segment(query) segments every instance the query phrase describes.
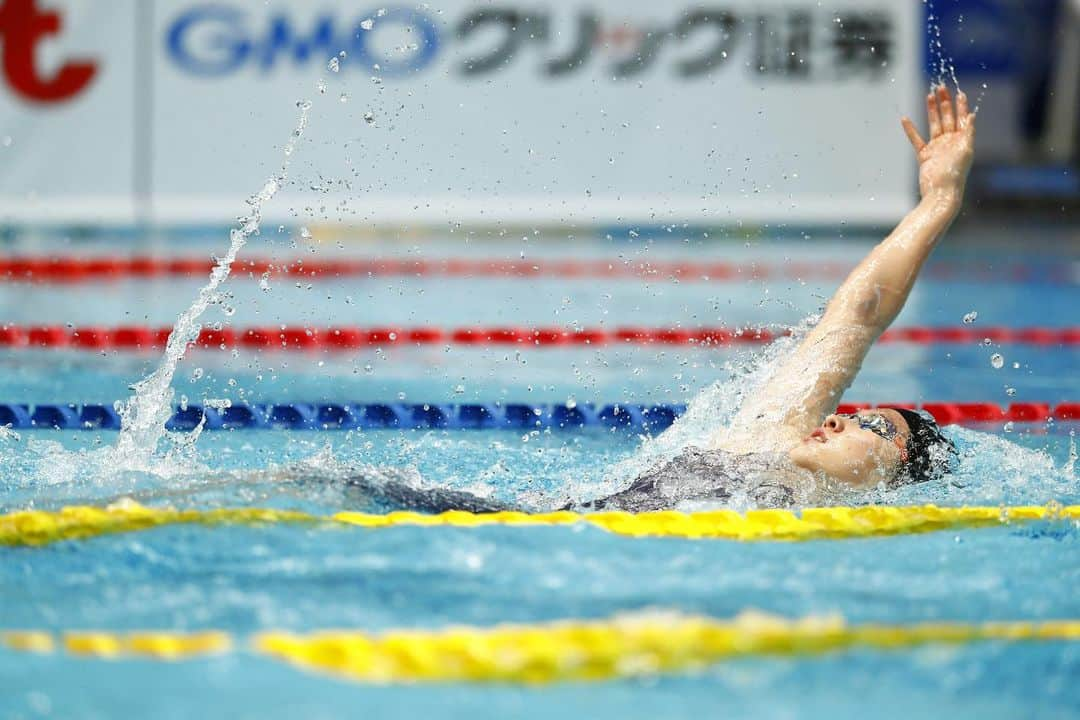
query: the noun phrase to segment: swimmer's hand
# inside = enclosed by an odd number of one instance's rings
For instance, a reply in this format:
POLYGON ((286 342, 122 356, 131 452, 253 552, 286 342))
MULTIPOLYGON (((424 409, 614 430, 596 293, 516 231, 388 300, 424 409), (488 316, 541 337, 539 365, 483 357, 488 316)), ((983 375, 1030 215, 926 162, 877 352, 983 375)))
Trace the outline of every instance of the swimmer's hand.
POLYGON ((974 154, 975 114, 969 111, 967 97, 962 91, 958 93, 954 106, 950 91, 943 85, 927 95, 927 110, 930 133, 930 142, 924 141, 909 118, 902 118, 901 124, 916 152, 919 165, 919 183, 921 195, 924 199, 937 199, 959 205, 974 154))

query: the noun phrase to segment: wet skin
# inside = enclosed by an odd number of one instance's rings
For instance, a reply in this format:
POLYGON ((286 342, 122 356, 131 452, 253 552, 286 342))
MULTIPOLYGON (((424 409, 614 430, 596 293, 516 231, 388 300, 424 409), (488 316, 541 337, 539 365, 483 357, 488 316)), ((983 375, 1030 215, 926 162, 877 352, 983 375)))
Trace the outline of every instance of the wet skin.
POLYGON ((851 486, 864 487, 890 481, 895 475, 897 467, 907 459, 906 442, 910 429, 902 415, 891 408, 861 411, 856 415, 868 418, 883 417, 895 426, 897 433, 890 441, 868 428, 861 427, 856 419, 835 414, 828 415, 820 426, 789 451, 789 457, 796 466, 818 474, 822 474, 851 486))

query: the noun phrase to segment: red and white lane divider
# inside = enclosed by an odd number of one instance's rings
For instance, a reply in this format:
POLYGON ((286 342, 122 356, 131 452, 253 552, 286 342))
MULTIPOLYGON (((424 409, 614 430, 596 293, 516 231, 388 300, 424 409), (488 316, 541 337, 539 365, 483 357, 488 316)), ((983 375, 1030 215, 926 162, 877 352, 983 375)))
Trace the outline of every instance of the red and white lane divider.
MULTIPOLYGON (((750 262, 599 259, 594 260, 546 258, 516 260, 457 258, 339 258, 241 259, 233 264, 232 272, 238 276, 271 274, 308 279, 367 276, 552 278, 635 278, 651 280, 722 281, 757 279, 843 279, 854 265, 844 262, 750 262)), ((125 257, 24 256, 0 259, 0 281, 58 283, 117 280, 126 278, 205 277, 215 264, 210 258, 137 256, 125 257)), ((970 264, 938 262, 927 267, 925 275, 934 280, 1076 282, 1076 272, 1066 267, 1034 267, 1017 263, 996 267, 976 267, 970 264)))
POLYGON ((841 403, 837 409, 837 413, 849 413, 879 407, 905 408, 913 410, 922 409, 931 413, 940 424, 986 423, 1007 421, 1018 422, 1044 422, 1051 418, 1062 421, 1071 421, 1080 420, 1080 402, 1062 402, 1054 406, 1049 403, 1029 402, 1017 402, 1004 406, 989 402, 926 402, 918 404, 910 403, 841 403))
MULTIPOLYGON (((196 344, 206 348, 241 348, 275 350, 345 350, 384 345, 551 346, 669 345, 712 347, 745 344, 764 344, 791 332, 783 329, 753 328, 731 328, 631 327, 570 329, 555 327, 464 327, 447 329, 436 327, 348 327, 265 326, 244 328, 203 329, 196 344)), ((171 331, 169 327, 131 326, 106 327, 98 326, 71 327, 56 325, 23 326, 4 325, 0 327, 0 348, 68 348, 94 350, 109 349, 129 350, 164 346, 171 331)), ((949 344, 993 343, 1080 347, 1080 327, 1058 328, 1038 328, 907 327, 888 330, 878 341, 884 343, 949 344)))

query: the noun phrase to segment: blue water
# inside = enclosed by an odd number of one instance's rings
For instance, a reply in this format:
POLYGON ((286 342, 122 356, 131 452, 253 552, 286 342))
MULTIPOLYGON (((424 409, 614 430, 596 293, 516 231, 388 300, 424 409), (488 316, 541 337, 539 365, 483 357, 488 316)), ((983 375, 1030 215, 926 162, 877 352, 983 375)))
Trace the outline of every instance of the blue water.
MULTIPOLYGON (((624 538, 592 528, 447 528, 175 527, 34 548, 0 548, 0 628, 229 630, 242 636, 269 629, 394 628, 603 617, 653 607, 725 618, 751 607, 787 616, 840 612, 850 623, 1080 618, 1080 531, 1069 523, 1052 523, 879 539, 776 544, 624 538)), ((246 652, 173 664, 0 653, 0 716, 82 717, 270 717, 413 716, 478 717, 693 717, 723 715, 787 718, 884 717, 1075 717, 1080 711, 1080 644, 1052 643, 847 653, 824 658, 744 660, 671 677, 530 689, 473 686, 369 687, 308 674, 246 652)), ((412 467, 425 482, 523 502, 555 501, 609 492, 618 482, 608 470, 635 456, 642 439, 592 430, 525 434, 507 431, 223 432, 206 435, 166 473, 115 472, 104 454, 115 433, 31 431, 0 441, 0 508, 55 507, 132 496, 148 503, 193 507, 272 506, 322 513, 371 507, 332 480, 341 467, 412 467), (274 480, 264 472, 286 467, 305 482, 274 480)), ((679 348, 475 349, 434 347, 345 354, 194 353, 182 362, 174 387, 193 402, 223 397, 251 400, 463 402, 470 400, 685 402, 744 363, 746 351, 679 348)), ((248 278, 229 282, 233 315, 211 317, 244 325, 303 322, 326 324, 793 324, 819 307, 834 281, 696 283, 613 281, 360 278, 346 282, 274 283, 268 293, 248 278)), ((1073 347, 890 345, 874 349, 848 400, 1060 401, 1080 399, 1080 353, 1073 347), (989 364, 994 351, 1007 359, 1001 370, 989 364)), ((863 500, 894 503, 991 504, 1080 503, 1077 476, 1065 470, 1075 423, 949 430, 966 457, 949 482, 869 495, 863 500)), ((157 281, 62 287, 0 286, 0 321, 167 324, 186 305, 198 284, 157 281)), ((987 284, 941 280, 921 284, 897 325, 956 325, 974 309, 980 325, 1074 325, 1076 282, 987 284)), ((112 402, 157 361, 154 355, 10 351, 0 354, 0 400, 12 402, 112 402)), ((703 246, 583 244, 572 251, 591 256, 851 262, 868 248, 860 242, 792 243, 761 241, 703 246)), ((1017 261, 1016 250, 969 241, 934 258, 989 267, 1017 261)), ((1065 248, 1043 248, 1032 262, 1066 268, 1077 258, 1065 248)), ((468 247, 476 256, 517 257, 517 245, 468 247)))

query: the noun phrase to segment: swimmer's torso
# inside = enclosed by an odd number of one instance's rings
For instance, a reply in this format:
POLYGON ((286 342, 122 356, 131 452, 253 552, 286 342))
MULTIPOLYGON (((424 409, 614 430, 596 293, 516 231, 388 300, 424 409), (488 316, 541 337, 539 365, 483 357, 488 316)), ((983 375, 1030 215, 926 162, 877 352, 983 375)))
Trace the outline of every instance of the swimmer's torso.
POLYGON ((814 492, 815 484, 811 475, 793 466, 784 452, 753 453, 740 454, 723 450, 689 447, 673 459, 658 465, 639 476, 623 491, 582 504, 581 509, 638 512, 707 505, 761 508, 781 508, 805 504, 814 492))
MULTIPOLYGON (((618 510, 634 512, 675 509, 691 510, 705 507, 760 508, 786 508, 809 504, 818 488, 812 475, 793 466, 785 452, 733 453, 729 451, 688 447, 673 459, 659 464, 635 478, 625 489, 610 495, 580 503, 570 503, 558 509, 583 510, 618 510)), ((366 499, 395 508, 434 512, 461 510, 480 513, 507 510, 544 511, 551 507, 517 507, 462 491, 419 486, 412 474, 386 469, 372 469, 365 473, 351 473, 344 480, 345 487, 366 499)))

